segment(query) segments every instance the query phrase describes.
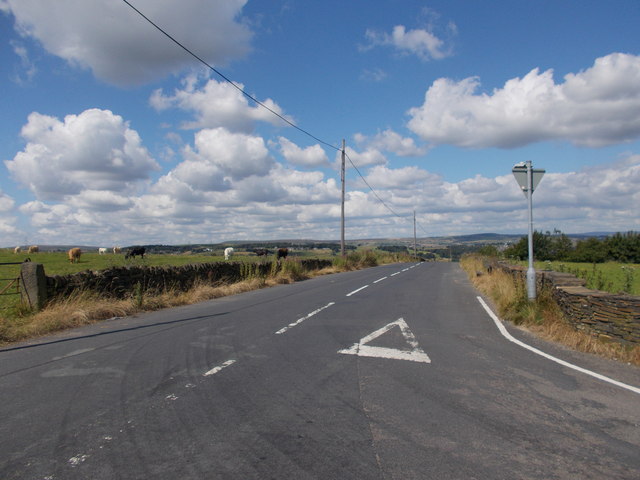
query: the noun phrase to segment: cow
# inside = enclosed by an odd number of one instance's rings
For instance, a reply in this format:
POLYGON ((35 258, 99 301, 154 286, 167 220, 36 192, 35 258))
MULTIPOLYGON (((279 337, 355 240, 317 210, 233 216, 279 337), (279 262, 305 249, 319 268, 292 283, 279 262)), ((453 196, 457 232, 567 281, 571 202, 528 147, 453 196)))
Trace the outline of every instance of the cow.
POLYGON ((81 249, 77 247, 73 247, 75 248, 71 248, 68 252, 68 257, 70 262, 73 263, 78 263, 81 255, 81 249))
POLYGON ((39 251, 39 247, 37 245, 33 245, 28 248, 28 252, 29 254, 34 253, 38 253, 39 251))
POLYGON ((107 248, 104 247, 100 247, 98 250, 99 255, 103 255, 107 254, 107 248))
POLYGON ((254 251, 257 256, 268 256, 271 252, 267 249, 255 249, 254 251))
POLYGON ((229 260, 233 255, 234 253, 234 249, 231 247, 227 247, 229 248, 225 248, 224 253, 225 260, 229 260))
POLYGON ((131 258, 135 258, 138 254, 142 259, 144 259, 144 255, 146 251, 145 247, 136 246, 129 249, 127 253, 125 255, 125 259, 131 258))
POLYGON ((281 258, 287 259, 286 258, 288 254, 289 253, 288 248, 279 248, 277 251, 277 258, 278 262, 281 258))
POLYGON ((14 249, 14 254, 19 254, 21 252, 21 248, 20 246, 16 246, 14 249))
POLYGON ((113 249, 113 253, 116 254, 120 254, 121 252, 121 247, 117 246, 114 246, 113 249))

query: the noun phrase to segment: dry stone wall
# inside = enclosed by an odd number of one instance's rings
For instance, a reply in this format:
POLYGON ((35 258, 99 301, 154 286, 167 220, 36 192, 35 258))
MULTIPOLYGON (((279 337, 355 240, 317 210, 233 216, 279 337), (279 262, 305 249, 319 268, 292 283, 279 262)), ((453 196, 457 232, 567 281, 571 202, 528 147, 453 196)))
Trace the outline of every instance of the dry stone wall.
MULTIPOLYGON (((199 282, 214 285, 233 283, 252 276, 266 276, 279 266, 271 262, 248 264, 237 262, 216 262, 214 263, 202 263, 179 266, 137 266, 115 267, 98 271, 86 271, 71 275, 60 276, 56 275, 46 277, 47 300, 65 297, 77 291, 90 291, 115 298, 125 298, 133 295, 138 288, 147 293, 158 293, 170 290, 186 291, 199 282)), ((328 260, 307 259, 298 261, 304 270, 315 270, 329 266, 333 263, 328 260)))
MULTIPOLYGON (((585 281, 567 273, 544 271, 536 271, 537 288, 551 288, 553 297, 564 313, 566 318, 576 329, 591 333, 625 344, 635 345, 640 344, 640 297, 621 294, 614 294, 585 288, 585 281)), ((523 267, 500 265, 512 273, 526 278, 526 271, 523 267)))

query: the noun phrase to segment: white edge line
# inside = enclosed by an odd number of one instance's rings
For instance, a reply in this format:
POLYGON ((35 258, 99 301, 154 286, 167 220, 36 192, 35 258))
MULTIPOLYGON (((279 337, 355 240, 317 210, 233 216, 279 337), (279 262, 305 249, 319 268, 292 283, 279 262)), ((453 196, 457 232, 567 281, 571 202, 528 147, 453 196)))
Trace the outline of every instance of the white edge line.
POLYGON ((370 285, 366 285, 364 286, 359 288, 351 292, 346 295, 348 297, 354 295, 356 293, 361 292, 359 291, 363 290, 369 286, 370 285))
POLYGON ((326 305, 320 308, 319 308, 294 322, 279 330, 274 333, 278 335, 284 333, 290 329, 294 327, 323 310, 335 304, 335 302, 331 302, 326 305))
POLYGON ((511 335, 504 326, 500 320, 488 306, 480 296, 476 297, 485 310, 492 319, 500 332, 506 339, 524 348, 559 364, 617 386, 631 391, 640 395, 640 388, 635 387, 583 368, 557 358, 524 343, 511 335))
POLYGON ((203 374, 203 376, 208 376, 213 375, 219 372, 223 369, 235 363, 237 361, 235 360, 227 360, 227 361, 220 365, 215 367, 212 369, 203 374))
POLYGON ((375 284, 384 280, 388 278, 389 277, 384 276, 386 277, 383 277, 379 279, 374 281, 373 284, 375 284))

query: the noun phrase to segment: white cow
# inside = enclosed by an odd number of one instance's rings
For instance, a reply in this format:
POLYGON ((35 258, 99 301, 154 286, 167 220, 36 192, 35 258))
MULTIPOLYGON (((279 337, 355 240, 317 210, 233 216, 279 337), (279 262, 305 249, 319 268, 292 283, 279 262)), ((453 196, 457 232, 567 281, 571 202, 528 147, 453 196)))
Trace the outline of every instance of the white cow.
POLYGON ((104 247, 100 247, 98 250, 99 255, 103 255, 107 254, 107 248, 104 247))
POLYGON ((233 255, 234 253, 234 249, 231 247, 229 247, 224 250, 224 254, 225 260, 229 260, 233 255))
POLYGON ((122 253, 121 252, 121 247, 119 246, 114 246, 113 249, 113 253, 116 254, 122 253))
POLYGON ((17 254, 21 252, 21 248, 20 246, 16 246, 14 249, 14 254, 17 254))

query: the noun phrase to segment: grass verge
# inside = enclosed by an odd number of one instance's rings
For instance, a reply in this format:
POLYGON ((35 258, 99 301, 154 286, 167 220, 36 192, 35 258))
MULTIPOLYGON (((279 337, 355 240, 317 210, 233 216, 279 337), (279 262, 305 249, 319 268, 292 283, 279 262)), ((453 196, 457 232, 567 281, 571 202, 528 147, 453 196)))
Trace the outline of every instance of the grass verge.
POLYGON ((538 291, 536 301, 528 302, 525 281, 498 269, 493 269, 490 274, 485 267, 482 257, 473 255, 463 256, 460 263, 477 289, 491 300, 501 318, 523 327, 542 338, 559 343, 575 350, 598 355, 611 359, 640 366, 640 346, 627 346, 577 330, 566 320, 563 313, 552 297, 549 290, 538 291))
POLYGON ((247 264, 244 274, 245 279, 237 283, 213 285, 202 283, 197 284, 187 291, 170 290, 157 295, 151 295, 143 291, 139 285, 133 288, 130 297, 121 300, 102 297, 94 293, 86 291, 72 295, 63 300, 51 303, 44 309, 38 312, 33 312, 20 305, 13 308, 11 314, 0 318, 0 345, 3 345, 53 333, 67 329, 95 323, 111 318, 128 316, 145 311, 151 311, 191 304, 281 284, 287 284, 317 276, 370 267, 380 264, 416 260, 411 257, 369 251, 353 252, 344 258, 335 259, 333 266, 314 271, 305 270, 300 262, 292 258, 275 265, 268 276, 260 276, 251 264, 247 264))

